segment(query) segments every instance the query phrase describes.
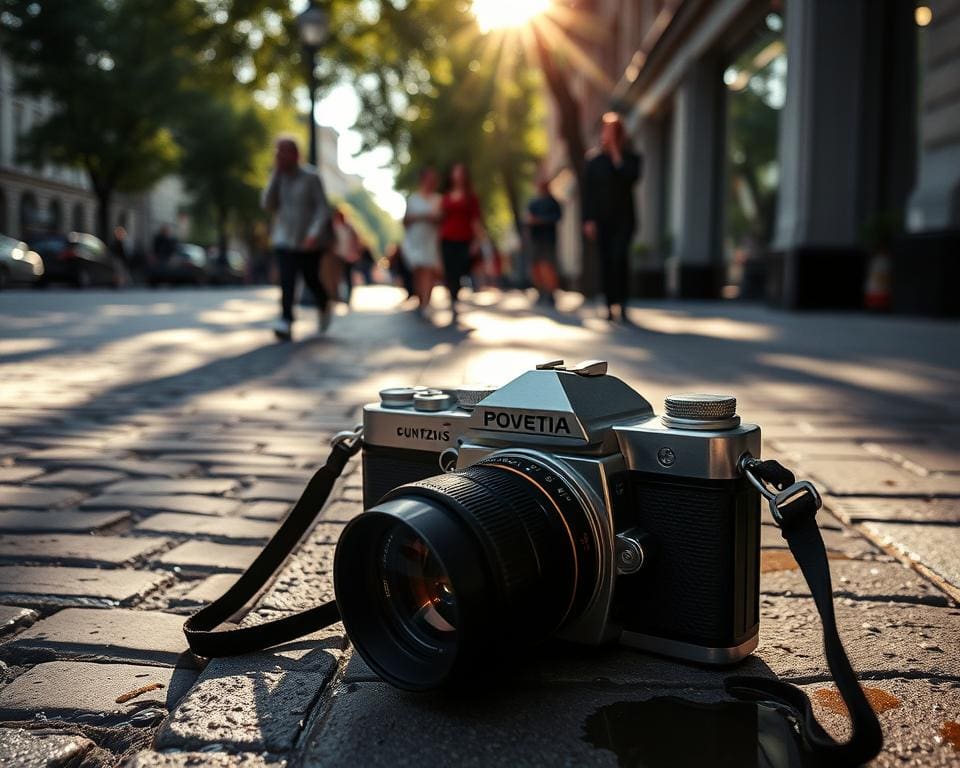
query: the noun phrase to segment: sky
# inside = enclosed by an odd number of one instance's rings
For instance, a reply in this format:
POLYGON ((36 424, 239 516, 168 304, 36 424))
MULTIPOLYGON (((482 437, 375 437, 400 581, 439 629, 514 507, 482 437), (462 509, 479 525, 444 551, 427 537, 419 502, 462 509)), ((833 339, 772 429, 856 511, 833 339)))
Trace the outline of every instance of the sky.
POLYGON ((405 205, 403 196, 395 190, 395 173, 387 166, 393 154, 388 147, 379 147, 373 151, 356 154, 361 146, 361 136, 352 127, 356 120, 360 107, 359 101, 351 86, 341 84, 336 86, 318 103, 316 116, 319 123, 333 127, 340 133, 338 160, 341 170, 361 176, 365 187, 380 205, 393 216, 399 218, 403 216, 405 205))

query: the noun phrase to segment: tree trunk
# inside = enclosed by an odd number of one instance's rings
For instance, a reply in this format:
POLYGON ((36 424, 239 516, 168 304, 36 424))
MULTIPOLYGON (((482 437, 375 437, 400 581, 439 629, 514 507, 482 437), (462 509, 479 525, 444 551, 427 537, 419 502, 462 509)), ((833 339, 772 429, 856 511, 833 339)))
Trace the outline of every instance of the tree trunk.
POLYGON ((228 212, 225 206, 217 205, 216 222, 218 245, 218 263, 224 267, 227 263, 227 220, 228 212))
POLYGON ((94 190, 97 200, 96 223, 97 236, 107 244, 110 240, 110 208, 112 196, 112 189, 107 189, 94 185, 94 190))

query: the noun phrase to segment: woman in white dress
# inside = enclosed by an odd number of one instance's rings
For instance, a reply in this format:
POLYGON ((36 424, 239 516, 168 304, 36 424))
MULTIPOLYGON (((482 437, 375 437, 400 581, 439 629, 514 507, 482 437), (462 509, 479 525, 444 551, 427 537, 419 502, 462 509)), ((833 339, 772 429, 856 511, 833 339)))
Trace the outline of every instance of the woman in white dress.
POLYGON ((442 197, 436 192, 439 179, 435 170, 428 167, 420 171, 418 188, 407 200, 406 212, 404 217, 405 235, 402 247, 402 256, 413 273, 414 289, 419 302, 418 311, 422 316, 428 306, 440 261, 439 256, 439 224, 442 217, 442 197))

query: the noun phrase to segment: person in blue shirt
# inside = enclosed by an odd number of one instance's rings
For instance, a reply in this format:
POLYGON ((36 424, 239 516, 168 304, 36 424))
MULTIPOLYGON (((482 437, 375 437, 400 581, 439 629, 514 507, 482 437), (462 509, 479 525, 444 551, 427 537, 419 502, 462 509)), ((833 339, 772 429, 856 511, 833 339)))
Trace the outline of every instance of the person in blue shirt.
POLYGON ((527 221, 532 255, 531 275, 533 282, 539 293, 539 300, 553 307, 555 300, 554 296, 559 284, 557 270, 556 227, 562 216, 562 209, 558 201, 550 194, 548 178, 540 176, 537 183, 537 195, 532 198, 528 204, 527 221))

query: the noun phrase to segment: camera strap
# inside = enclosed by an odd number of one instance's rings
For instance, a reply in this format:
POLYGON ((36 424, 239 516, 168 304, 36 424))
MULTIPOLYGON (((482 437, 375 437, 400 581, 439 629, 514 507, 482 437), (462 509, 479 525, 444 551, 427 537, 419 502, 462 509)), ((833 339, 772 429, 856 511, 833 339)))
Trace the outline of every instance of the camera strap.
POLYGON ((848 742, 837 742, 826 732, 815 718, 809 699, 801 689, 789 683, 765 678, 741 676, 726 678, 726 691, 736 698, 754 701, 767 701, 786 706, 800 717, 801 735, 809 749, 824 766, 851 766, 865 764, 881 751, 883 740, 880 724, 859 683, 840 639, 834 611, 832 585, 826 549, 815 517, 822 501, 814 486, 808 481, 796 481, 792 472, 776 462, 747 458, 741 465, 742 471, 769 503, 771 513, 802 572, 818 610, 823 630, 825 656, 833 679, 850 715, 852 730, 848 742))
POLYGON ((341 619, 336 601, 330 601, 311 609, 282 618, 247 627, 238 627, 228 621, 255 598, 280 568, 304 536, 312 527, 349 459, 358 452, 362 443, 361 428, 353 431, 341 432, 333 438, 331 452, 326 462, 311 478, 301 496, 271 539, 250 566, 224 594, 188 618, 183 627, 190 650, 200 656, 208 658, 245 654, 293 640, 333 624, 341 619))
MULTIPOLYGON (((733 676, 724 680, 727 693, 742 700, 770 702, 784 706, 799 716, 802 736, 808 749, 826 766, 851 766, 864 764, 878 754, 882 746, 882 732, 876 715, 863 693, 840 639, 834 613, 832 585, 826 550, 815 516, 822 502, 814 486, 807 481, 795 481, 794 474, 775 461, 763 461, 747 457, 740 468, 768 502, 773 516, 803 574, 821 618, 827 664, 851 718, 852 734, 847 742, 836 742, 815 719, 810 701, 800 688, 782 681, 759 677, 733 676)), ((334 600, 294 615, 248 627, 238 627, 229 620, 251 602, 275 574, 312 527, 349 459, 361 448, 362 438, 360 429, 336 435, 327 461, 312 477, 293 509, 253 563, 224 594, 186 620, 183 629, 192 652, 206 658, 241 655, 293 640, 340 621, 338 606, 334 600)))

